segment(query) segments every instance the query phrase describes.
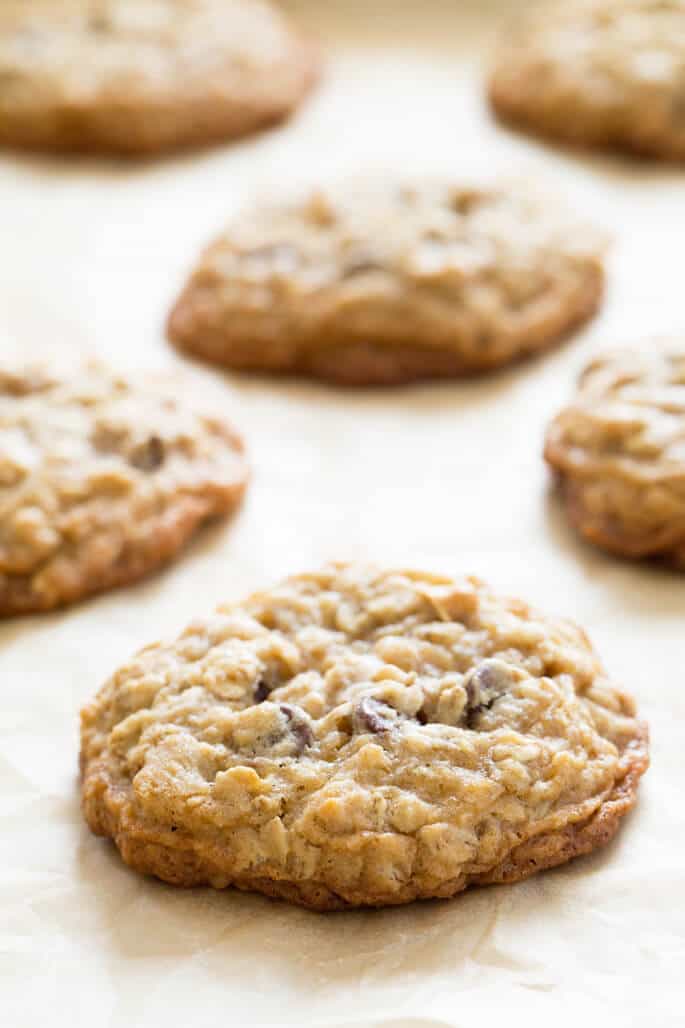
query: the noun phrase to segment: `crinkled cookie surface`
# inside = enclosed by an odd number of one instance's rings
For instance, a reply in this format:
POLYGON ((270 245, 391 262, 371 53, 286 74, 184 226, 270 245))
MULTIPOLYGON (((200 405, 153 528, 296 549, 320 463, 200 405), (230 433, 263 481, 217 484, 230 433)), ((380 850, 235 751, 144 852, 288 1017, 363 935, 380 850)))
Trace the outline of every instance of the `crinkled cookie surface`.
POLYGON ((538 12, 507 34, 490 81, 490 96, 495 109, 506 119, 537 133, 569 142, 626 150, 647 156, 685 160, 685 2, 679 0, 586 0, 579 3, 562 3, 549 13, 538 12))
POLYGON ((562 210, 554 200, 515 186, 474 187, 436 182, 402 185, 375 181, 343 184, 283 203, 244 212, 203 255, 170 315, 169 336, 185 351, 229 367, 310 375, 345 384, 387 384, 415 379, 466 374, 499 366, 550 345, 594 313, 602 297, 604 239, 594 230, 562 210))
POLYGON ((247 476, 241 440, 224 420, 199 413, 178 395, 187 392, 181 379, 133 380, 97 364, 14 366, 0 360, 0 615, 46 610, 114 586, 131 582, 172 558, 206 518, 233 510, 242 496, 247 476))
POLYGON ((606 843, 634 802, 638 782, 648 763, 645 726, 636 719, 633 701, 608 679, 583 633, 571 624, 542 617, 521 601, 499 598, 478 580, 340 564, 294 578, 191 624, 174 643, 150 645, 117 671, 82 713, 83 810, 92 830, 114 839, 128 865, 175 884, 253 889, 322 910, 361 905, 391 905, 419 898, 451 896, 471 884, 516 880, 606 843))
POLYGON ((627 557, 657 557, 685 569, 685 346, 682 342, 650 341, 642 349, 613 351, 592 361, 582 375, 576 399, 554 419, 548 431, 545 454, 549 463, 558 473, 571 520, 587 539, 627 557))
POLYGON ((298 103, 315 78, 317 62, 310 48, 294 33, 281 12, 260 0, 2 0, 0 7, 0 143, 61 150, 148 152, 236 137, 285 117, 298 103))

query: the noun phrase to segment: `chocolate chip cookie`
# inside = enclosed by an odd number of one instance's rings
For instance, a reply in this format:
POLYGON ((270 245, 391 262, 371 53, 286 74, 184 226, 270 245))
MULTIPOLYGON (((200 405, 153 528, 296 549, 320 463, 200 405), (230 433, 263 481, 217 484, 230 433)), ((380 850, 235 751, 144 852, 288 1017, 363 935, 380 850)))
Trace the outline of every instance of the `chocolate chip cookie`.
POLYGON ((192 623, 174 642, 150 645, 118 670, 81 714, 82 809, 93 832, 113 838, 127 865, 177 885, 207 884, 261 892, 319 910, 400 904, 419 898, 449 897, 476 883, 513 882, 604 845, 635 802, 638 783, 648 764, 646 727, 636 718, 633 701, 607 677, 584 634, 572 624, 543 616, 521 601, 499 597, 477 579, 338 564, 298 576, 192 623))
POLYGON ((171 313, 169 337, 185 351, 227 367, 308 375, 350 385, 389 384, 430 377, 457 376, 494 368, 550 345, 596 312, 603 288, 603 239, 591 228, 560 212, 555 203, 515 187, 474 188, 433 182, 414 187, 377 183, 336 188, 277 205, 247 211, 205 252, 171 313))
POLYGON ((634 558, 656 557, 685 570, 685 343, 654 341, 641 349, 614 351, 592 361, 582 374, 576 399, 555 418, 548 430, 545 457, 558 476, 570 519, 585 538, 617 554, 634 558))
POLYGON ((190 402, 178 399, 184 383, 171 379, 135 382, 92 362, 75 367, 9 367, 0 360, 0 616, 48 610, 112 587, 135 581, 172 558, 205 519, 231 511, 237 506, 246 484, 246 468, 240 438, 224 420, 196 412, 190 402))
POLYGON ((286 117, 298 104, 316 77, 317 60, 312 50, 287 23, 283 14, 258 0, 5 0, 0 5, 0 144, 60 151, 147 153, 235 138, 286 117))
POLYGON ((490 82, 490 95, 493 106, 502 118, 529 131, 570 143, 630 151, 655 158, 685 160, 685 4, 680 0, 586 0, 579 3, 563 3, 548 13, 523 20, 519 28, 513 27, 500 51, 490 82))

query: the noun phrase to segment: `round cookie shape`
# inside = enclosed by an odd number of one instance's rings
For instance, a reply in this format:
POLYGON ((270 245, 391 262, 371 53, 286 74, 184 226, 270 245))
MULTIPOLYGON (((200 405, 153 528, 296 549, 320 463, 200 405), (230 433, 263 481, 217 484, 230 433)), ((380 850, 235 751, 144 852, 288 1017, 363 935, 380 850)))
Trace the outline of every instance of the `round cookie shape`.
POLYGON ((685 345, 680 342, 655 341, 641 349, 616 350, 591 361, 581 377, 577 396, 552 422, 546 435, 545 457, 557 474, 571 522, 586 539, 616 554, 632 558, 657 558, 685 570, 685 345))
POLYGON ((537 13, 512 29, 500 50, 488 85, 493 108, 503 119, 536 134, 572 144, 623 151, 654 158, 680 161, 685 159, 685 3, 681 0, 583 0, 579 3, 561 3, 548 13, 537 13))
POLYGON ((30 0, 4 0, 0 7, 0 144, 47 150, 144 154, 236 138, 285 118, 298 104, 316 77, 317 61, 310 47, 295 34, 282 13, 261 0, 30 0))
POLYGON ((49 610, 112 587, 133 582, 174 557, 205 519, 233 511, 241 499, 248 478, 241 439, 223 419, 198 413, 188 401, 178 399, 183 382, 169 377, 139 383, 95 363, 79 364, 73 369, 42 366, 13 368, 0 361, 0 616, 49 610))
POLYGON ((602 296, 604 239, 593 229, 558 209, 555 203, 516 186, 474 187, 433 182, 415 186, 368 182, 361 186, 339 186, 269 207, 260 206, 241 215, 203 255, 168 319, 170 338, 185 352, 231 368, 308 375, 347 385, 391 384, 434 377, 460 376, 498 367, 551 345, 595 313, 602 296))
POLYGON ((113 838, 127 865, 180 886, 204 884, 261 892, 319 910, 401 904, 420 898, 449 897, 474 884, 516 881, 607 843, 635 802, 638 783, 648 764, 646 727, 636 718, 633 701, 607 678, 585 635, 572 624, 543 617, 520 601, 499 597, 477 579, 337 564, 296 577, 191 624, 174 642, 149 646, 116 672, 81 714, 82 809, 93 832, 113 838))

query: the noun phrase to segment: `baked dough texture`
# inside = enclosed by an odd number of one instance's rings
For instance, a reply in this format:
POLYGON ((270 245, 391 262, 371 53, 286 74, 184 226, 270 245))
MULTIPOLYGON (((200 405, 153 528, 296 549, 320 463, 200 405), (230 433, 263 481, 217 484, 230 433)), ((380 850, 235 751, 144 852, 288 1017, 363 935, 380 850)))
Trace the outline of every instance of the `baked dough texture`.
POLYGON ((510 29, 496 60, 489 87, 491 102, 501 118, 532 132, 569 143, 631 152, 641 156, 680 161, 685 159, 685 3, 680 0, 584 0, 556 5, 549 13, 538 12, 510 29))
POLYGON ((576 399, 554 419, 548 430, 545 452, 547 461, 557 473, 571 521, 587 539, 619 555, 635 558, 655 557, 685 569, 685 345, 679 341, 648 341, 643 348, 610 352, 591 361, 581 377, 576 399))
POLYGON ((555 200, 519 186, 506 185, 483 188, 434 182, 411 186, 368 181, 357 185, 348 183, 244 212, 201 257, 169 319, 169 338, 188 353, 231 368, 309 375, 349 385, 390 384, 425 378, 463 375, 497 367, 549 346, 594 314, 602 297, 604 238, 595 230, 561 210, 555 200))
POLYGON ((112 587, 133 582, 172 558, 205 519, 232 511, 240 501, 248 477, 240 439, 223 418, 197 413, 189 401, 178 399, 187 390, 184 381, 167 377, 136 382, 93 362, 13 367, 0 359, 0 616, 48 610, 112 587))
POLYGON ((311 47, 294 32, 281 12, 260 0, 2 0, 0 7, 0 144, 48 150, 144 154, 235 138, 283 119, 296 107, 316 78, 318 61, 311 47))
POLYGON ((609 680, 583 632, 571 624, 539 615, 523 602, 497 596, 478 579, 334 563, 315 573, 300 575, 192 623, 174 642, 149 646, 118 670, 82 713, 82 796, 84 815, 93 832, 112 837, 129 866, 177 885, 233 886, 283 898, 317 910, 400 904, 419 898, 449 897, 474 884, 515 881, 606 844, 635 802, 638 782, 648 763, 646 727, 636 718, 633 701, 609 680))

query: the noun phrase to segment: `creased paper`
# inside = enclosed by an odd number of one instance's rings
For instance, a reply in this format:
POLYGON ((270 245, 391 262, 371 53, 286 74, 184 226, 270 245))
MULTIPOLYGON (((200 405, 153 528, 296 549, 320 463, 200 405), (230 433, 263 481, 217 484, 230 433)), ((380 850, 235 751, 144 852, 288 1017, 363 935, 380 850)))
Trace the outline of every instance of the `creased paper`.
POLYGON ((374 169, 539 178, 614 234, 605 311, 585 332, 542 359, 480 381, 385 391, 337 391, 316 385, 224 376, 187 365, 190 374, 218 390, 247 438, 254 473, 247 502, 236 520, 206 531, 174 567, 145 583, 56 615, 5 622, 0 630, 0 1021, 9 1028, 52 1026, 115 1028, 311 1025, 332 1028, 471 1028, 475 1025, 681 1026, 685 957, 685 804, 684 576, 618 562, 579 543, 549 491, 540 453, 545 422, 572 392, 574 377, 588 355, 601 346, 683 326, 683 244, 685 177, 682 172, 562 152, 508 133, 491 122, 481 97, 482 62, 503 7, 493 3, 300 3, 289 4, 309 27, 329 41, 327 81, 293 124, 248 142, 143 165, 3 156, 0 161, 0 346, 30 352, 92 349, 134 368, 183 363, 164 342, 163 318, 198 250, 248 196, 306 181, 374 169), (78 709, 115 667, 145 642, 174 634, 197 613, 332 557, 361 558, 459 573, 470 570, 550 611, 573 616, 588 629, 613 675, 634 693, 653 730, 653 766, 643 782, 639 807, 607 850, 519 885, 471 892, 451 902, 324 916, 243 894, 175 890, 125 869, 112 845, 91 836, 80 821, 76 772, 78 709))

